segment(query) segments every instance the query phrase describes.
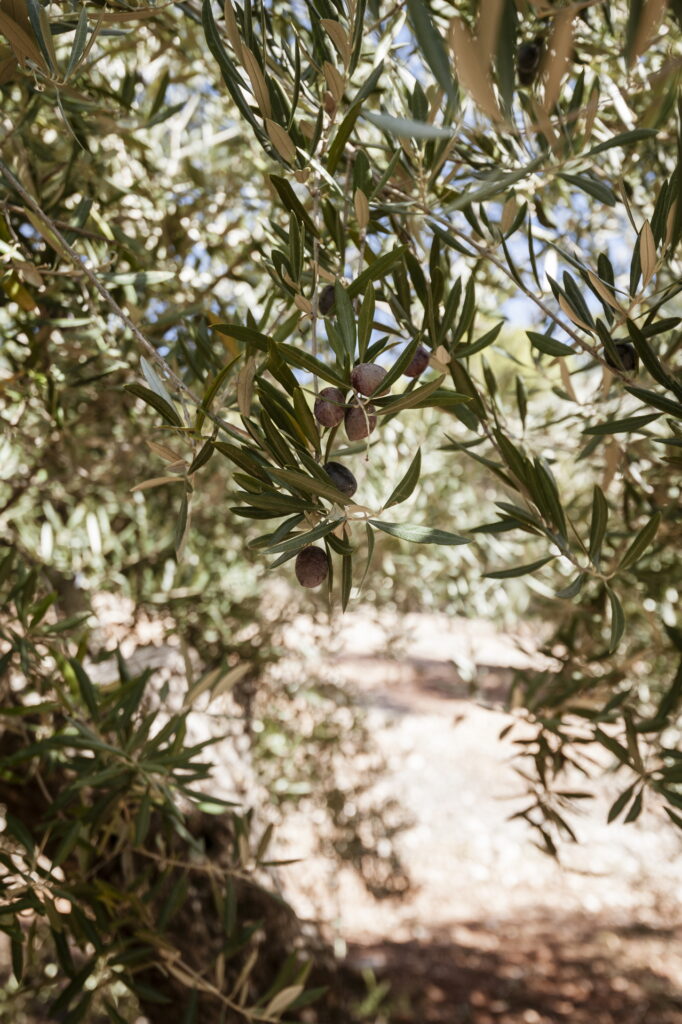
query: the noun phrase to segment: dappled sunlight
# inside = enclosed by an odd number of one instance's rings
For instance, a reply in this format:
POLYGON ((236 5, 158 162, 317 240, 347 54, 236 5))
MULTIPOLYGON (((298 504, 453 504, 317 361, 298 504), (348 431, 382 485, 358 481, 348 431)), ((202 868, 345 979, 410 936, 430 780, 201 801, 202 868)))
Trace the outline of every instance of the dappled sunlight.
POLYGON ((680 599, 682 406, 680 0, 180 0, 0 0, 0 1024, 478 1024, 680 1024, 682 1020, 682 627, 680 599))
MULTIPOLYGON (((351 614, 330 642, 333 670, 344 676, 367 712, 371 734, 386 758, 386 770, 372 791, 377 800, 395 799, 404 824, 394 841, 411 884, 403 894, 374 900, 355 871, 315 851, 313 821, 303 813, 289 817, 278 835, 284 853, 303 860, 281 870, 285 892, 302 915, 326 922, 326 932, 338 952, 365 973, 367 1007, 378 992, 377 1020, 482 1024, 621 1024, 673 1024, 682 1012, 682 876, 679 869, 682 840, 668 828, 661 807, 653 804, 635 824, 606 824, 607 811, 621 787, 618 776, 604 771, 604 754, 594 750, 593 800, 575 802, 571 822, 581 843, 562 843, 557 861, 539 848, 526 821, 510 818, 524 803, 524 780, 518 775, 513 731, 500 741, 500 732, 513 722, 523 732, 522 720, 502 709, 514 668, 540 661, 527 632, 520 642, 487 624, 453 619, 445 636, 442 619, 425 615, 377 619, 351 614), (457 650, 471 670, 465 683, 451 659, 437 656, 457 650), (388 641, 391 629, 404 637, 398 653, 388 641), (431 651, 429 660, 412 656, 431 651)), ((300 653, 315 623, 300 621, 296 633, 300 653)))

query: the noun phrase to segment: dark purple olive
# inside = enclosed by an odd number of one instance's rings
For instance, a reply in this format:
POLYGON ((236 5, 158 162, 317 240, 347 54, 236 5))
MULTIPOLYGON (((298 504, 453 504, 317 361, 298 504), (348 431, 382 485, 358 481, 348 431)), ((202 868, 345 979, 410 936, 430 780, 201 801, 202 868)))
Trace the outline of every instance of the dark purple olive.
POLYGON ((325 427, 335 427, 343 420, 346 403, 344 394, 339 388, 328 387, 321 390, 314 404, 314 415, 318 422, 325 427))
POLYGON ((605 349, 604 356, 606 364, 613 369, 621 372, 632 373, 636 372, 639 362, 638 355, 635 348, 631 343, 624 341, 616 341, 614 346, 620 361, 620 365, 605 349))
POLYGON ((542 46, 536 41, 523 43, 518 47, 517 54, 517 71, 520 84, 525 85, 531 85, 535 78, 539 68, 542 55, 542 46))
POLYGON ((328 576, 329 566, 326 551, 314 546, 308 546, 298 553, 295 563, 295 574, 300 585, 307 588, 315 588, 322 584, 328 576))
POLYGON ((336 488, 342 493, 348 497, 352 497, 355 493, 357 489, 357 481, 353 473, 342 464, 334 461, 330 461, 325 464, 323 468, 336 488))
POLYGON ((345 429, 348 440, 353 441, 363 439, 373 432, 376 427, 377 419, 375 413, 375 407, 371 404, 362 405, 358 404, 349 407, 346 411, 345 416, 345 429))
POLYGON ((318 306, 319 313, 323 316, 329 315, 333 310, 335 303, 335 286, 332 284, 327 284, 322 290, 319 297, 318 306))
POLYGON ((380 386, 387 373, 385 369, 377 364, 367 363, 361 363, 354 367, 351 373, 351 382, 354 389, 361 394, 367 396, 373 395, 380 386))
POLYGON ((419 346, 407 367, 404 371, 404 375, 413 378, 419 377, 425 371, 429 364, 430 353, 425 347, 419 346))

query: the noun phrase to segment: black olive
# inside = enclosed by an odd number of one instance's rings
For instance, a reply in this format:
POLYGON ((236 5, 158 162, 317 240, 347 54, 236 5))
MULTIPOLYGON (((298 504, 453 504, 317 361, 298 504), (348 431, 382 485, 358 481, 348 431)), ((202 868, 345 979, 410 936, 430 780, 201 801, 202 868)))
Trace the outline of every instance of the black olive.
POLYGON ((629 342, 623 341, 615 341, 614 345, 620 364, 610 356, 609 352, 605 350, 604 355, 606 364, 613 369, 621 372, 632 373, 637 371, 639 360, 635 347, 629 342))
POLYGON ((419 377, 426 369, 429 364, 430 352, 423 346, 417 347, 417 349, 411 361, 403 372, 405 376, 413 378, 419 377))
POLYGON ((297 580, 303 587, 314 588, 322 584, 329 574, 329 566, 326 552, 320 548, 313 546, 308 546, 298 553, 295 563, 295 572, 297 580))
POLYGON ((357 481, 353 473, 342 464, 334 461, 330 461, 325 464, 323 468, 336 488, 348 497, 352 497, 355 493, 357 489, 357 481))
POLYGON ((323 316, 329 315, 333 310, 335 303, 335 286, 332 284, 328 284, 323 289, 319 296, 318 307, 319 313, 323 316))
POLYGON ((520 84, 525 85, 531 85, 535 78, 540 65, 542 54, 542 45, 537 41, 523 43, 519 46, 517 52, 517 71, 520 84))

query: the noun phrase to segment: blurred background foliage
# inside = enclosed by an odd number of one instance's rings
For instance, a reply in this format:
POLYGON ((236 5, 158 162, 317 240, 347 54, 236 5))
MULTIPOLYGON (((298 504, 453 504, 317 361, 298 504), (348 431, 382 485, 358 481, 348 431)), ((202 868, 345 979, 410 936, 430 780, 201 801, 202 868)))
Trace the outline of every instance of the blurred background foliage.
POLYGON ((90 4, 0 0, 0 258, 0 525, 4 544, 2 620, 4 887, 15 908, 1 919, 25 985, 12 996, 11 1020, 47 988, 63 1020, 127 1019, 127 999, 138 998, 153 1021, 154 992, 182 998, 187 1020, 294 1020, 306 970, 287 955, 311 940, 266 890, 258 837, 296 801, 321 811, 320 843, 357 867, 374 894, 396 894, 407 884, 392 844, 401 815, 366 798, 381 767, 351 693, 307 658, 293 675, 278 671, 293 627, 359 600, 392 611, 432 610, 534 625, 549 667, 517 675, 508 698, 524 725, 519 767, 531 798, 524 814, 550 852, 571 833, 568 815, 577 771, 590 775, 589 744, 599 742, 623 776, 623 795, 611 812, 634 821, 649 793, 682 823, 679 448, 682 443, 680 360, 680 3, 447 3, 313 0, 300 4, 90 4), (182 724, 201 691, 230 706, 212 714, 244 768, 227 799, 241 801, 206 832, 204 801, 182 789, 194 754, 182 724), (342 386, 352 402, 351 367, 365 361, 404 370, 419 345, 431 358, 423 380, 394 378, 390 397, 374 398, 380 425, 365 442, 322 429, 311 412, 319 385, 342 386), (155 751, 154 714, 176 699, 164 786, 129 751, 140 728, 155 751), (210 966, 193 963, 180 908, 189 885, 215 928, 210 966), (321 542, 334 573, 319 599, 296 587, 291 558, 311 541, 321 542), (134 650, 155 645, 180 656, 176 676, 137 673, 134 650), (354 505, 333 491, 319 466, 331 456, 351 467, 359 483, 354 505), (243 899, 198 880, 218 846, 243 899), (60 972, 46 983, 42 965, 51 935, 60 972), (128 609, 118 633, 104 614, 107 599, 128 609), (159 869, 130 881, 149 844, 159 869), (124 909, 103 895, 102 884, 119 891, 124 909), (322 310, 322 291, 332 285, 335 306, 322 310), (52 807, 51 775, 65 798, 52 807))

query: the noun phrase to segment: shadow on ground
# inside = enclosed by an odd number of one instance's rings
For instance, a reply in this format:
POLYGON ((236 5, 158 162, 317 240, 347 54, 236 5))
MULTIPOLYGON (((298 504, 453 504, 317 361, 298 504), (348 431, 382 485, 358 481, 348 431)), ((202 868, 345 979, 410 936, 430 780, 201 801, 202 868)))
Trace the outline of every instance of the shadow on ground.
POLYGON ((595 750, 593 779, 571 774, 565 782, 569 790, 588 790, 593 799, 577 801, 569 816, 580 842, 563 844, 555 861, 536 848, 531 830, 515 813, 528 804, 525 777, 517 772, 515 740, 526 725, 504 709, 514 672, 535 666, 535 656, 485 624, 438 617, 406 616, 392 634, 368 627, 367 618, 348 620, 329 667, 344 676, 366 710, 369 728, 387 767, 376 792, 402 809, 407 826, 396 837, 396 849, 413 884, 399 899, 373 900, 342 863, 323 864, 302 841, 311 823, 301 820, 287 822, 293 838, 281 857, 298 856, 305 868, 284 869, 285 888, 304 915, 325 922, 331 938, 349 951, 342 985, 353 1006, 341 1024, 591 1024, 682 1024, 682 892, 679 868, 682 844, 655 798, 650 798, 638 822, 608 824, 608 810, 627 782, 595 750))
POLYGON ((427 940, 350 945, 348 962, 364 972, 367 989, 362 1019, 379 1024, 594 1024, 682 1024, 682 927, 651 927, 643 923, 611 924, 602 916, 564 916, 558 913, 556 917, 545 915, 539 920, 509 919, 495 923, 466 922, 453 931, 434 932, 427 940))

